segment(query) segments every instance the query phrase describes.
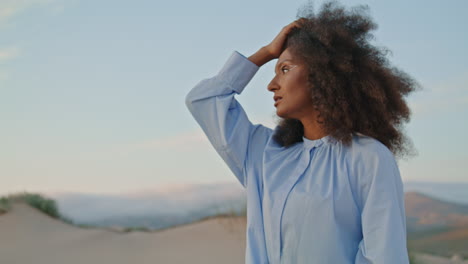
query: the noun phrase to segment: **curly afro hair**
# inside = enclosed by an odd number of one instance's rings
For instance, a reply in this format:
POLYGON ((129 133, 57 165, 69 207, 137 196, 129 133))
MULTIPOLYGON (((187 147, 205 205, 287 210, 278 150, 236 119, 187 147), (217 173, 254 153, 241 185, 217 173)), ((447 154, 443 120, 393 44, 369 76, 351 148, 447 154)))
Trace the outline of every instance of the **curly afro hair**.
MULTIPOLYGON (((329 1, 324 3, 319 13, 315 16, 310 5, 305 5, 298 13, 297 18, 307 18, 300 20, 301 27, 292 29, 284 43, 283 50, 290 47, 291 52, 308 66, 308 84, 314 107, 319 112, 319 121, 327 134, 346 145, 350 144, 354 133, 359 133, 375 138, 387 147, 395 156, 400 157, 406 156, 413 151, 412 142, 404 135, 402 121, 408 122, 410 118, 410 110, 404 97, 421 86, 406 73, 394 67, 390 66, 386 56, 388 49, 384 48, 379 48, 370 44, 369 40, 374 38, 370 31, 378 27, 366 13, 368 6, 360 6, 347 10, 335 1, 329 1)), ((297 142, 303 142, 304 128, 300 120, 288 118, 279 118, 278 125, 273 138, 282 146, 287 147, 297 142)))

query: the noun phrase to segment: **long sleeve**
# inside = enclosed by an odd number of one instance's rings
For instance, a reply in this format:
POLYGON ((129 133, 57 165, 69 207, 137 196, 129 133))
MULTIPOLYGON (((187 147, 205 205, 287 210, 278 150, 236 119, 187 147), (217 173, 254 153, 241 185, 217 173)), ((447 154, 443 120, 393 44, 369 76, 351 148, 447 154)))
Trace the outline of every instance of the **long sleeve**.
POLYGON ((246 168, 251 165, 249 162, 253 163, 255 158, 259 158, 260 150, 265 144, 272 130, 261 125, 253 125, 249 120, 244 110, 234 96, 236 94, 240 94, 248 83, 259 69, 259 67, 237 51, 234 51, 225 64, 216 76, 202 80, 186 95, 185 102, 189 110, 202 129, 217 152, 222 158, 243 186, 246 187, 247 183, 247 175, 246 168))
POLYGON ((407 248, 406 231, 406 220, 405 213, 403 185, 398 167, 393 156, 389 150, 385 148, 377 148, 378 151, 371 155, 365 156, 363 165, 359 171, 360 177, 360 190, 358 193, 358 202, 362 208, 361 219, 363 239, 360 241, 355 263, 360 264, 405 264, 409 263, 407 248))

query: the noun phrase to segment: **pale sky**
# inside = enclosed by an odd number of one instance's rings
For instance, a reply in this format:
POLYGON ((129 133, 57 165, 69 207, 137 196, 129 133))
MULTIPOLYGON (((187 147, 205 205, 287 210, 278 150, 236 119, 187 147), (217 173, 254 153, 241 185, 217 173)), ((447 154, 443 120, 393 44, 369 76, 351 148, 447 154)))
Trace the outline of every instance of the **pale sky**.
MULTIPOLYGON (((0 0, 0 194, 19 191, 71 191, 109 193, 146 189, 182 183, 236 182, 236 178, 214 150, 185 106, 185 94, 201 80, 215 75, 235 49, 247 57, 271 41, 285 25, 295 20, 297 11, 307 1, 236 1, 202 0, 198 1, 46 0, 0 0)), ((347 7, 368 3, 371 15, 380 28, 374 32, 376 44, 390 49, 389 58, 393 65, 413 76, 424 88, 407 98, 413 114, 406 129, 419 154, 410 160, 399 162, 401 174, 404 181, 468 182, 468 142, 465 138, 468 133, 468 35, 463 28, 468 24, 468 1, 356 1, 343 1, 347 7)), ((274 60, 260 68, 241 96, 237 97, 253 123, 261 123, 272 128, 275 111, 271 93, 265 88, 273 76, 274 60)), ((315 1, 316 12, 323 1, 315 1)))

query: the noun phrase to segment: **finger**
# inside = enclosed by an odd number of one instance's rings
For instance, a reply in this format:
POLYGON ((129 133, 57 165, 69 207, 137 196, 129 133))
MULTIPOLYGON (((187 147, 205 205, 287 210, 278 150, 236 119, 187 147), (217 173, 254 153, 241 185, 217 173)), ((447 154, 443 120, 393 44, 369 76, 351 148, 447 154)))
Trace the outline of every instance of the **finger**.
POLYGON ((304 18, 300 18, 296 20, 293 22, 293 23, 299 27, 301 27, 302 23, 303 23, 308 19, 304 18))
POLYGON ((301 24, 297 21, 302 20, 306 18, 301 18, 297 20, 292 22, 289 24, 283 27, 282 32, 283 30, 286 34, 287 33, 292 30, 292 29, 296 27, 300 28, 301 26, 301 24))
POLYGON ((292 29, 297 27, 300 28, 300 25, 298 23, 294 23, 294 22, 290 24, 289 24, 286 29, 287 32, 288 30, 288 32, 292 30, 292 29))
POLYGON ((295 21, 288 25, 288 28, 291 29, 297 27, 299 27, 300 29, 301 25, 301 24, 296 21, 295 21))

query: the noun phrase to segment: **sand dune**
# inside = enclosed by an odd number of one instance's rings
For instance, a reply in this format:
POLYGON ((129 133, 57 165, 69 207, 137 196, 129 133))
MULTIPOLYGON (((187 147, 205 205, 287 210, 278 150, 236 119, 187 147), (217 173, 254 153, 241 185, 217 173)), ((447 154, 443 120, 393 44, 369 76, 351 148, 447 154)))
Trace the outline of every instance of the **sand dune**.
POLYGON ((468 264, 468 261, 458 260, 453 260, 446 258, 441 257, 427 254, 423 253, 419 253, 415 254, 415 260, 416 264, 468 264))
POLYGON ((135 232, 123 233, 115 231, 102 229, 85 229, 69 225, 59 220, 54 219, 25 204, 20 203, 13 206, 11 211, 0 216, 0 263, 25 263, 46 264, 65 263, 69 264, 80 263, 98 263, 102 264, 137 263, 240 263, 244 263, 245 239, 245 218, 239 217, 234 218, 220 217, 210 219, 187 225, 154 232, 135 232))
MULTIPOLYGON (((8 213, 0 214, 0 263, 5 264, 60 264, 97 263, 101 264, 138 263, 162 263, 166 264, 179 263, 201 263, 205 264, 216 263, 244 263, 246 221, 244 217, 217 217, 186 225, 153 232, 123 232, 116 229, 104 229, 100 228, 92 229, 76 227, 50 217, 24 203, 16 203, 8 213)), ((448 264, 459 263, 468 264, 468 261, 459 262, 425 254, 416 254, 417 264, 448 264)))

